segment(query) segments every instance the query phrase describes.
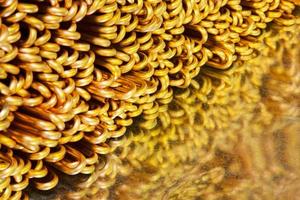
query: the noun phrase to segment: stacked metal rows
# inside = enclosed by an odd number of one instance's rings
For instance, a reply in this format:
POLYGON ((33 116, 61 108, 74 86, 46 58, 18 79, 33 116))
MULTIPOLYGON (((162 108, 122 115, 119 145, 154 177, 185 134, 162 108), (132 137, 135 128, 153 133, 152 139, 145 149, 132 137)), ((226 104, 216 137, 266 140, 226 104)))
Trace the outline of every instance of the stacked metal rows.
POLYGON ((173 99, 173 87, 186 88, 192 84, 195 88, 203 86, 196 81, 205 80, 205 76, 192 80, 199 74, 201 67, 205 65, 209 67, 202 74, 215 74, 212 69, 228 69, 235 60, 242 61, 251 59, 260 49, 268 23, 274 22, 279 25, 290 26, 298 22, 293 13, 296 1, 284 0, 241 1, 237 0, 196 0, 186 1, 176 0, 168 2, 157 0, 138 1, 108 0, 33 0, 29 1, 15 0, 0 0, 0 156, 1 160, 0 173, 0 199, 13 199, 28 198, 22 191, 30 182, 39 190, 48 190, 54 187, 58 182, 57 170, 73 176, 80 173, 89 174, 94 172, 96 164, 103 161, 98 157, 112 152, 123 143, 117 139, 125 133, 127 127, 131 125, 134 117, 143 114, 144 122, 141 126, 147 129, 153 128, 157 123, 159 114, 167 109, 167 104, 173 99))
POLYGON ((299 31, 299 24, 288 28, 273 27, 262 45, 261 55, 242 64, 236 63, 229 71, 208 71, 204 69, 200 72, 200 76, 185 90, 176 90, 173 100, 168 107, 168 111, 159 113, 159 124, 151 129, 144 128, 142 122, 129 129, 129 133, 122 137, 122 144, 114 154, 107 157, 107 165, 101 165, 99 170, 86 180, 82 180, 79 187, 71 189, 60 186, 57 199, 99 199, 99 195, 104 199, 108 199, 108 191, 112 186, 110 199, 201 199, 249 199, 253 198, 264 199, 294 199, 300 187, 300 162, 299 158, 300 140, 299 134, 300 129, 299 122, 300 67, 299 63, 300 53, 298 42, 300 38, 299 31), (121 175, 114 186, 117 173, 121 175))

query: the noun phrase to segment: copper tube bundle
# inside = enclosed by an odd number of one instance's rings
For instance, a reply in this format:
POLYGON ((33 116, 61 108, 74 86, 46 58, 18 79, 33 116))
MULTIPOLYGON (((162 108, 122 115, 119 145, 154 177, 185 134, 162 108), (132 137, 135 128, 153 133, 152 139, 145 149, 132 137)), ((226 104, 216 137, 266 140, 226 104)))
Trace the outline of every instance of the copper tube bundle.
MULTIPOLYGON (((30 183, 39 190, 48 190, 54 188, 59 182, 57 171, 70 175, 83 174, 92 174, 99 165, 106 166, 106 155, 112 153, 120 146, 124 145, 124 141, 120 139, 137 116, 141 116, 141 127, 146 130, 152 130, 159 122, 168 126, 167 108, 173 98, 184 98, 197 90, 201 91, 201 98, 197 101, 220 102, 227 103, 227 96, 235 87, 226 87, 243 77, 238 69, 232 66, 233 62, 242 63, 252 59, 260 53, 271 36, 267 26, 291 27, 295 24, 299 24, 299 19, 295 15, 297 1, 287 0, 219 0, 191 0, 187 1, 131 0, 33 0, 29 1, 13 0, 0 0, 0 164, 0 199, 25 199, 29 197, 22 192, 30 183), (174 88, 188 89, 180 95, 174 94, 174 88), (212 87, 220 92, 216 96, 211 91, 212 87), (234 76, 228 79, 229 74, 234 76)), ((204 122, 208 128, 227 126, 222 120, 213 124, 211 119, 203 117, 209 121, 204 122)), ((171 115, 180 116, 182 112, 175 109, 171 115)), ((195 133, 192 137, 206 138, 204 132, 202 136, 195 133)), ((200 115, 219 115, 216 113, 204 112, 200 115)), ((168 139, 163 137, 159 143, 165 143, 168 139)), ((142 140, 145 134, 141 134, 138 140, 142 140)), ((255 93, 247 98, 255 98, 255 93)), ((255 72, 259 73, 259 67, 255 72)))
POLYGON ((300 35, 290 30, 296 30, 298 26, 284 28, 278 27, 271 30, 260 56, 243 63, 235 63, 229 71, 216 71, 203 69, 200 74, 187 89, 175 90, 174 97, 167 110, 158 114, 158 124, 152 128, 144 127, 147 120, 134 124, 120 140, 121 145, 113 154, 107 155, 107 165, 99 165, 97 170, 88 178, 80 180, 77 188, 72 182, 69 187, 59 186, 57 199, 95 199, 107 199, 110 191, 110 199, 148 199, 246 199, 294 199, 300 187, 300 162, 299 158, 300 138, 298 134, 300 127, 298 122, 300 114, 298 98, 300 86, 299 46, 294 46, 298 43, 300 35))

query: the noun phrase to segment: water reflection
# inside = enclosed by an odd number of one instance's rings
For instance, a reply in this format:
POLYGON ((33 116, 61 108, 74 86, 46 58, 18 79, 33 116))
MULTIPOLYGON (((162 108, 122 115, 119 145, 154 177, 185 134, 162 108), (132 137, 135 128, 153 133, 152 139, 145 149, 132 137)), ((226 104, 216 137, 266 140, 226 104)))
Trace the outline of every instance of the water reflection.
MULTIPOLYGON (((62 182, 55 191, 44 193, 32 192, 33 198, 60 199, 117 199, 123 200, 176 199, 180 200, 201 199, 293 199, 300 196, 300 135, 299 110, 300 84, 300 48, 296 45, 299 38, 289 36, 288 32, 282 36, 280 46, 274 51, 264 50, 260 56, 245 63, 237 63, 227 71, 221 71, 204 68, 199 76, 188 89, 177 90, 171 105, 150 110, 132 126, 122 138, 117 140, 110 140, 110 144, 118 147, 114 153, 101 158, 103 162, 97 166, 97 170, 90 176, 72 177, 61 174, 62 182)), ((270 40, 265 42, 272 44, 270 40)))

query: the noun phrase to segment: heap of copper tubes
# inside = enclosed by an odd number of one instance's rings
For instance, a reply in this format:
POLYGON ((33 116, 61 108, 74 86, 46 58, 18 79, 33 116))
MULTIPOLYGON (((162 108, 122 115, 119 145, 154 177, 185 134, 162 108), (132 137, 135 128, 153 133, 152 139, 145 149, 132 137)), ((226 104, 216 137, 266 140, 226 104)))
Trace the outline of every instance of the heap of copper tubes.
MULTIPOLYGON (((163 1, 159 0, 22 0, 0 0, 0 199, 28 199, 28 193, 23 191, 30 185, 39 190, 50 190, 59 183, 58 172, 70 175, 83 174, 94 174, 101 165, 104 169, 107 162, 106 157, 125 143, 122 137, 138 115, 139 125, 142 129, 151 130, 161 123, 165 128, 169 126, 167 114, 178 116, 184 114, 178 108, 180 104, 169 110, 168 105, 175 97, 176 101, 195 101, 195 105, 203 101, 201 115, 210 115, 209 101, 226 104, 227 98, 236 89, 235 82, 243 74, 239 67, 233 67, 234 62, 239 66, 251 60, 260 54, 267 44, 272 47, 277 41, 271 30, 277 27, 294 27, 288 31, 292 33, 300 28, 294 28, 300 21, 297 16, 299 1, 287 0, 190 0, 186 1, 178 0, 163 1), (185 93, 176 94, 176 91, 185 89, 185 93), (236 74, 231 78, 227 78, 228 74, 236 74), (215 90, 221 90, 217 97, 215 90)), ((213 119, 203 122, 205 127, 226 126, 222 120, 214 126, 213 119)), ((264 68, 248 66, 249 73, 258 74, 263 73, 264 68)), ((201 133, 194 137, 204 138, 214 136, 201 133)), ((249 92, 245 98, 256 99, 249 92)), ((165 157, 168 153, 162 150, 160 157, 165 157)), ((169 135, 161 139, 162 144, 169 135)), ((190 120, 197 116, 194 112, 190 120)))
MULTIPOLYGON (((123 200, 136 200, 163 199, 170 200, 217 199, 246 200, 252 199, 275 200, 298 199, 300 188, 300 137, 299 133, 300 101, 300 48, 298 44, 300 37, 300 32, 293 34, 294 29, 300 30, 300 25, 283 28, 279 26, 275 35, 274 28, 270 31, 259 56, 243 63, 234 63, 231 70, 212 73, 204 69, 200 72, 200 76, 187 89, 177 90, 175 95, 166 112, 159 113, 157 125, 150 129, 144 128, 141 122, 135 123, 120 140, 121 146, 112 154, 105 155, 106 162, 97 164, 97 170, 89 176, 75 179, 67 176, 63 177, 64 183, 58 185, 56 192, 52 197, 57 200, 67 199, 102 200, 106 199, 123 200)), ((38 196, 35 192, 35 199, 39 199, 45 195, 38 196)))

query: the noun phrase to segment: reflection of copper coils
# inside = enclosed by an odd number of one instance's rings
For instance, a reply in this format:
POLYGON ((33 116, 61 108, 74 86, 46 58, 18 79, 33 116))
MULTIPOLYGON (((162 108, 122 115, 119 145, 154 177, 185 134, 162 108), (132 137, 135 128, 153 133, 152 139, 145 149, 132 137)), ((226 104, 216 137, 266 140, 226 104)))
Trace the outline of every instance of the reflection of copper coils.
POLYGON ((115 199, 195 199, 199 198, 208 199, 248 199, 254 196, 263 199, 283 199, 296 197, 300 182, 299 165, 299 151, 300 139, 297 135, 300 129, 298 123, 299 113, 297 97, 297 91, 299 67, 298 56, 299 48, 294 46, 298 42, 299 34, 291 34, 288 29, 283 29, 278 36, 268 38, 278 44, 280 49, 285 49, 285 51, 275 51, 269 47, 263 49, 262 55, 241 65, 235 64, 231 70, 224 72, 203 69, 198 83, 194 81, 189 88, 176 94, 168 110, 160 113, 160 125, 151 129, 135 129, 129 134, 124 137, 124 145, 120 146, 121 151, 119 155, 126 170, 130 166, 130 173, 126 172, 117 187, 112 190, 112 196, 116 195, 115 199), (285 59, 286 54, 291 56, 285 59), (291 45, 295 48, 288 49, 291 45), (281 88, 279 83, 284 84, 281 88), (279 106, 279 110, 274 108, 279 106), (262 68, 261 63, 265 64, 262 68))
MULTIPOLYGON (((203 99, 208 98, 209 102, 220 101, 227 101, 226 96, 230 90, 226 81, 235 81, 216 71, 228 69, 228 73, 234 73, 235 68, 231 69, 232 63, 252 59, 263 46, 264 39, 269 37, 266 27, 271 22, 283 26, 290 26, 300 21, 294 16, 295 4, 291 1, 251 1, 229 0, 185 1, 175 0, 167 3, 163 1, 65 0, 36 1, 4 0, 0 2, 0 146, 1 159, 5 160, 3 166, 5 173, 1 176, 0 193, 4 199, 13 198, 18 199, 26 195, 21 192, 31 182, 37 189, 46 190, 53 188, 58 182, 57 170, 72 175, 81 173, 92 174, 99 163, 101 155, 112 153, 122 143, 115 140, 126 133, 126 128, 133 123, 133 118, 143 114, 141 127, 151 129, 159 123, 167 123, 168 117, 161 114, 166 111, 174 96, 173 88, 202 87, 203 99), (212 77, 219 92, 217 97, 210 90, 212 77)), ((226 125, 221 122, 212 123, 208 120, 204 123, 209 127, 226 125)), ((195 91, 188 89, 183 95, 195 91)), ((234 79, 241 78, 238 74, 234 79)))

